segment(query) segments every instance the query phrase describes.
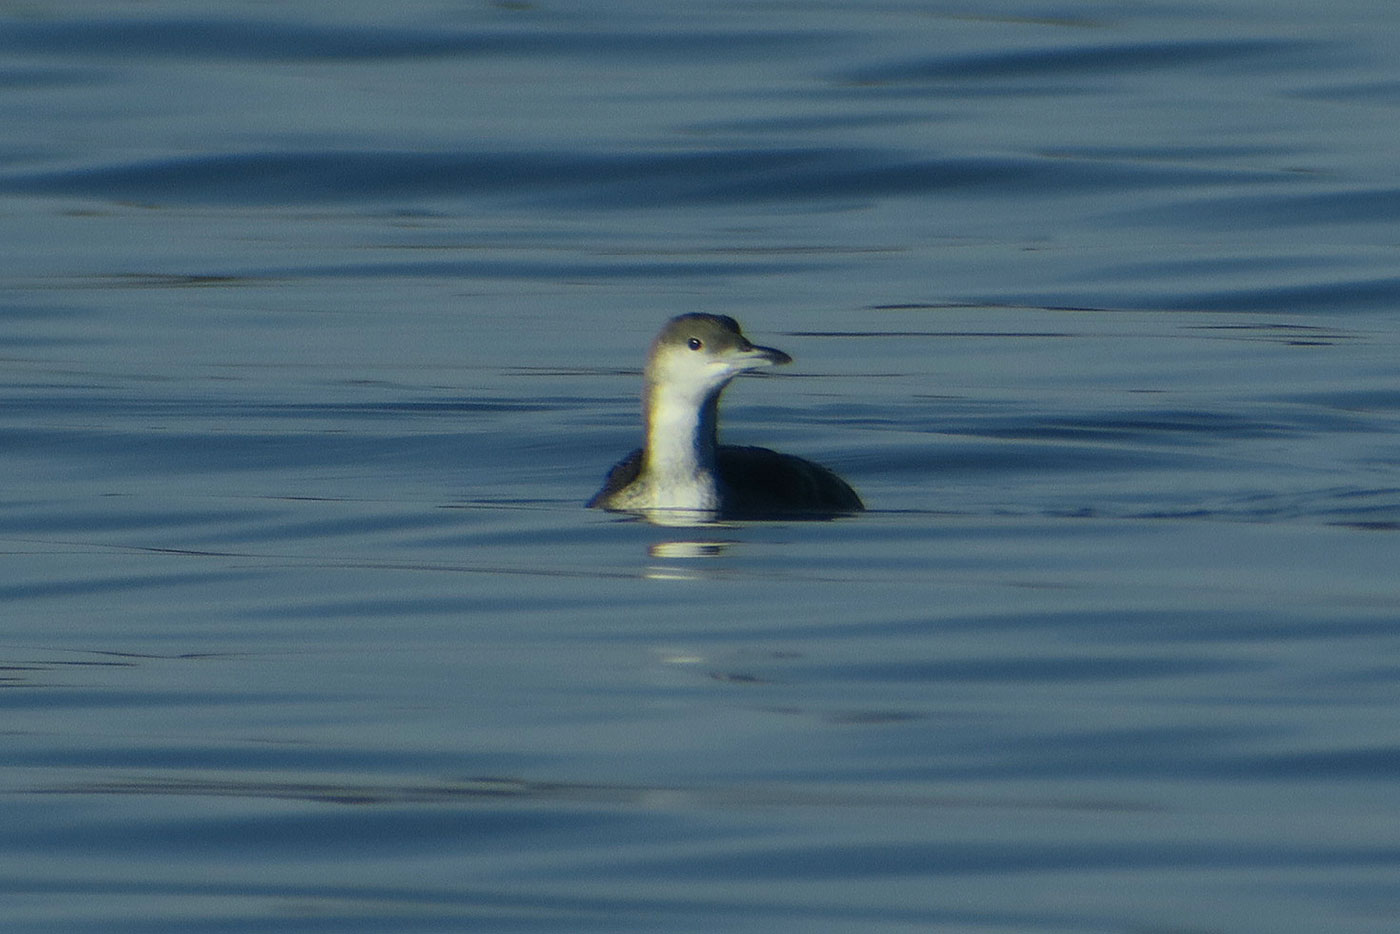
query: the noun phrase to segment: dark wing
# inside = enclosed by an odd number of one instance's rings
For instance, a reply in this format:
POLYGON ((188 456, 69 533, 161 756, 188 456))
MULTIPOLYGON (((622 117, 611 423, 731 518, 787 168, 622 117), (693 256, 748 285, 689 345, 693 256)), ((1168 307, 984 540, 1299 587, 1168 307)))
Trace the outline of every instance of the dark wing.
POLYGON ((729 518, 761 518, 786 516, 827 517, 864 510, 864 505, 854 490, 832 471, 808 460, 759 447, 722 446, 717 453, 717 468, 725 489, 724 515, 729 518))
POLYGON ((635 481, 641 471, 643 450, 638 447, 611 468, 606 477, 602 487, 587 503, 588 508, 602 507, 605 499, 635 481))

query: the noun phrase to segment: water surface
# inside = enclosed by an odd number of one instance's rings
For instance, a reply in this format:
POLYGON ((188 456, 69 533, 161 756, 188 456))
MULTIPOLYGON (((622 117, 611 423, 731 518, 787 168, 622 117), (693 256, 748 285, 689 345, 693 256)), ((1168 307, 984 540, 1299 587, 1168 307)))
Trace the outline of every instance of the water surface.
POLYGON ((1400 582, 1400 274, 1396 274, 1397 16, 1387 5, 1217 2, 1144 6, 1010 1, 975 7, 921 4, 595 5, 30 4, 0 22, 0 239, 0 471, 0 697, 4 735, 0 885, 10 931, 511 931, 1384 932, 1400 910, 1400 582), (724 435, 821 460, 852 481, 872 509, 854 520, 668 529, 582 508, 610 464, 636 443, 640 356, 663 319, 688 310, 728 313, 797 363, 728 390, 724 435))

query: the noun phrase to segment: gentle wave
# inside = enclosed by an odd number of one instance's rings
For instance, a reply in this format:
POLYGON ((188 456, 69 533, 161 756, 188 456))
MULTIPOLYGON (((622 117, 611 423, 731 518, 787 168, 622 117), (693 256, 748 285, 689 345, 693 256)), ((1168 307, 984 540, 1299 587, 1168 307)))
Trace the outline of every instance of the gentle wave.
POLYGON ((1153 42, 1082 44, 934 57, 868 66, 839 73, 838 80, 858 84, 881 85, 912 82, 973 81, 1038 78, 1075 79, 1105 73, 1139 74, 1160 69, 1188 69, 1249 61, 1264 64, 1266 70, 1275 70, 1282 64, 1315 66, 1326 44, 1313 41, 1249 38, 1210 40, 1181 40, 1153 42))
POLYGON ((1278 175, 1270 172, 1033 156, 912 159, 895 152, 845 148, 696 150, 683 152, 598 154, 330 151, 223 154, 33 172, 13 172, 0 176, 0 192, 151 200, 157 203, 293 204, 412 197, 490 196, 528 203, 544 196, 557 206, 629 208, 890 196, 975 188, 1014 198, 1018 193, 1092 191, 1108 186, 1139 188, 1274 181, 1278 175))
POLYGON ((343 61, 433 58, 447 56, 583 56, 605 59, 664 59, 678 55, 729 57, 763 50, 808 46, 824 37, 800 31, 738 32, 715 31, 517 30, 406 29, 380 25, 360 27, 304 24, 286 21, 202 18, 198 19, 151 18, 38 22, 9 18, 0 32, 0 51, 110 59, 162 58, 266 62, 343 61))

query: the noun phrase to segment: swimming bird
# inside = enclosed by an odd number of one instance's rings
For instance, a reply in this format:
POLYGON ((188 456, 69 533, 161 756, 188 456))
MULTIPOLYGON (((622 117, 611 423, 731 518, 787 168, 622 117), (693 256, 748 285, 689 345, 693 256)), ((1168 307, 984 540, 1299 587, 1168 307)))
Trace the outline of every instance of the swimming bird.
POLYGON ((732 317, 708 314, 683 314, 668 321, 651 345, 644 372, 643 414, 645 426, 644 444, 613 467, 588 506, 655 516, 657 511, 675 511, 705 519, 828 518, 865 509, 855 490, 833 472, 813 462, 760 447, 718 445, 718 397, 739 373, 790 363, 792 358, 780 350, 751 344, 732 317))

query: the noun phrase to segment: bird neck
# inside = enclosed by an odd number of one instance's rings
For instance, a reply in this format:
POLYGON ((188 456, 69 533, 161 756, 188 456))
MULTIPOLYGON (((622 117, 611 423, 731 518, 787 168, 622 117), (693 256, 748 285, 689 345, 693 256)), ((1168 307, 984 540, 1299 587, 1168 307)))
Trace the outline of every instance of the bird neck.
POLYGON ((717 420, 718 400, 723 387, 705 393, 662 383, 648 382, 643 401, 646 436, 643 471, 660 481, 693 482, 696 477, 713 475, 717 445, 717 420))

